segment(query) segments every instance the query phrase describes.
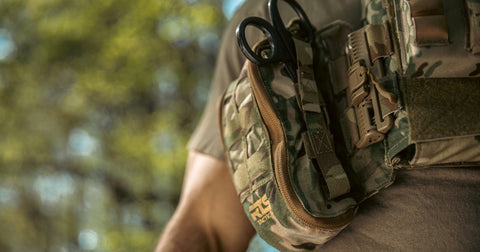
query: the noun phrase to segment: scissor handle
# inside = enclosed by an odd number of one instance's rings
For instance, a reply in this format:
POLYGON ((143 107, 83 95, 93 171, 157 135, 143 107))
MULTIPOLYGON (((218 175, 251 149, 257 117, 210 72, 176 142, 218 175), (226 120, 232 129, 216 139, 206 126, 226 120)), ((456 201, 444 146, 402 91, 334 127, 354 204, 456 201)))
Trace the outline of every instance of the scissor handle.
POLYGON ((236 32, 237 41, 242 52, 248 59, 257 65, 265 64, 277 60, 277 55, 279 43, 281 42, 279 37, 273 26, 265 20, 261 18, 257 17, 248 17, 243 20, 237 27, 236 32), (271 48, 271 52, 269 56, 265 58, 257 54, 253 51, 248 43, 246 36, 246 27, 251 25, 261 30, 267 38, 271 48))
MULTIPOLYGON (((273 26, 275 26, 282 40, 290 46, 293 42, 290 36, 290 34, 287 30, 281 18, 280 13, 278 9, 278 0, 269 0, 268 5, 269 15, 271 19, 273 26)), ((303 27, 308 33, 309 39, 309 43, 314 43, 314 30, 312 25, 305 12, 301 6, 294 0, 282 0, 285 2, 290 5, 290 6, 295 12, 300 19, 300 23, 305 27, 303 27)))

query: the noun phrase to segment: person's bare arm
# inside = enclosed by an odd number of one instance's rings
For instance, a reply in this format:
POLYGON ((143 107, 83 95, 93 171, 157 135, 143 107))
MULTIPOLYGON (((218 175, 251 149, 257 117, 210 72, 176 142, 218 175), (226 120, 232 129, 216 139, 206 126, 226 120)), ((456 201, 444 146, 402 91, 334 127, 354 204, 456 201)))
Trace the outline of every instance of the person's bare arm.
POLYGON ((228 168, 225 162, 207 155, 192 151, 188 158, 187 168, 180 202, 174 215, 165 229, 156 248, 156 252, 181 251, 245 251, 251 238, 255 232, 244 213, 242 207, 236 194, 228 168))

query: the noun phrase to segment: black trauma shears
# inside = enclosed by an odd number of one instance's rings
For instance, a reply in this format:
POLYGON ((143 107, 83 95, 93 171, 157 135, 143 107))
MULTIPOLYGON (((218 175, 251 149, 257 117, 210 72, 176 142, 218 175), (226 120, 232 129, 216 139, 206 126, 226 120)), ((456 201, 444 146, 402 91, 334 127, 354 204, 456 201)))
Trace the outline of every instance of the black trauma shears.
MULTIPOLYGON (((257 17, 249 17, 243 20, 238 26, 236 31, 237 41, 243 54, 251 61, 256 64, 259 65, 276 62, 280 62, 284 64, 286 70, 293 82, 297 83, 297 61, 295 47, 292 35, 285 26, 280 16, 277 0, 268 0, 268 6, 269 16, 272 22, 272 25, 264 19, 257 17), (245 30, 248 25, 251 25, 261 30, 265 35, 271 48, 271 51, 268 57, 263 57, 253 52, 247 41, 245 30)), ((305 12, 295 0, 284 0, 296 13, 299 18, 300 23, 302 27, 308 34, 308 42, 312 45, 314 38, 314 33, 313 28, 305 12)))

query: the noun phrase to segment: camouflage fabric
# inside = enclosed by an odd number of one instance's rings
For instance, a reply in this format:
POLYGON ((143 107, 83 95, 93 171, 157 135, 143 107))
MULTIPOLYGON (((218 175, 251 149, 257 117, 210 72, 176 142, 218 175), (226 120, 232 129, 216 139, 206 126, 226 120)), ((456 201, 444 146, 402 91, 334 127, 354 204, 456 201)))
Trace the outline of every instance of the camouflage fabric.
MULTIPOLYGON (((350 97, 345 97, 352 87, 349 82, 359 83, 353 79, 361 78, 364 86, 368 83, 373 86, 367 89, 373 90, 375 85, 370 82, 375 79, 382 83, 379 94, 374 94, 378 98, 379 117, 385 118, 397 113, 399 108, 385 97, 389 93, 397 93, 394 75, 388 74, 384 76, 378 76, 365 70, 356 77, 352 77, 352 71, 350 78, 327 78, 320 81, 331 84, 335 103, 335 114, 341 115, 338 119, 342 130, 335 133, 344 135, 344 145, 349 154, 344 154, 343 158, 348 160, 349 175, 354 184, 354 193, 358 201, 362 201, 391 184, 394 178, 393 168, 385 163, 385 148, 382 142, 377 143, 361 149, 352 147, 359 138, 357 116, 350 97)), ((385 26, 373 24, 356 31, 357 36, 364 40, 351 42, 361 47, 361 51, 357 51, 358 48, 352 47, 355 60, 364 60, 372 61, 384 60, 392 54, 390 46, 386 44, 385 26), (374 55, 372 60, 370 55, 374 55)), ((342 47, 326 47, 321 56, 329 59, 329 64, 320 70, 320 76, 333 76, 338 72, 345 74, 349 72, 345 64, 337 64, 338 60, 347 58, 342 47)), ((322 30, 318 37, 322 39, 321 44, 331 45, 337 43, 346 45, 348 40, 352 40, 355 33, 346 34, 338 31, 347 29, 343 23, 335 23, 322 30)), ((367 11, 373 8, 369 7, 367 11)), ((375 0, 371 4, 375 4, 375 0)))
MULTIPOLYGON (((383 118, 393 113, 395 120, 384 141, 387 166, 396 168, 405 167, 443 166, 461 163, 479 165, 476 156, 480 155, 480 146, 472 140, 480 134, 479 117, 480 94, 474 83, 479 83, 478 69, 479 55, 474 55, 465 45, 465 34, 473 36, 475 26, 466 26, 462 23, 466 20, 467 13, 461 13, 462 1, 438 1, 378 0, 367 3, 365 17, 371 24, 349 35, 349 42, 353 47, 350 54, 351 61, 362 60, 373 74, 368 80, 378 82, 381 88, 397 97, 395 105, 379 90, 380 111, 383 118), (415 19, 429 15, 444 16, 448 23, 448 34, 450 43, 427 47, 417 44, 416 37, 426 32, 423 27, 416 27, 415 19), (366 37, 365 41, 354 40, 355 36, 362 38, 366 37), (377 34, 368 36, 368 31, 377 34), (391 36, 384 36, 385 30, 391 36), (470 69, 464 65, 471 65, 470 69), (394 49, 393 54, 389 49, 394 49)), ((339 104, 339 111, 344 111, 343 124, 353 142, 358 141, 356 130, 358 123, 352 107, 339 104)), ((470 10, 467 15, 471 19, 474 11, 470 10)), ((333 83, 334 86, 345 86, 345 84, 333 83)), ((472 9, 473 3, 466 3, 472 9)))
POLYGON ((474 54, 479 54, 480 52, 480 1, 478 0, 466 0, 469 21, 468 25, 470 29, 469 36, 468 41, 467 39, 468 45, 465 47, 469 50, 474 54))
POLYGON ((281 251, 298 251, 315 248, 329 240, 346 227, 353 217, 359 202, 392 182, 392 171, 383 163, 384 147, 367 149, 357 152, 348 176, 341 163, 336 162, 324 155, 330 149, 334 155, 332 136, 326 125, 329 120, 323 98, 315 84, 312 68, 312 52, 307 45, 297 42, 298 53, 303 62, 299 70, 299 95, 290 79, 284 73, 281 65, 256 66, 249 62, 239 78, 226 90, 221 108, 221 126, 227 157, 237 192, 248 216, 260 236, 281 251), (308 136, 308 130, 322 133, 319 138, 308 136), (320 169, 315 164, 317 160, 328 168, 324 170, 320 169), (350 192, 350 180, 357 183, 353 185, 355 190, 350 192), (319 147, 321 151, 311 150, 319 147))
MULTIPOLYGON (((293 84, 280 63, 257 66, 247 61, 238 79, 229 86, 220 105, 220 123, 226 156, 237 192, 247 215, 260 237, 281 251, 316 250, 346 227, 352 220, 360 203, 393 183, 396 169, 459 165, 480 166, 480 125, 479 121, 480 93, 477 87, 480 82, 480 57, 475 51, 477 27, 472 25, 453 31, 465 14, 452 7, 462 0, 443 1, 450 43, 426 47, 416 41, 422 32, 415 25, 410 7, 413 1, 401 0, 364 0, 366 26, 354 32, 349 24, 337 21, 316 32, 317 50, 312 50, 307 43, 295 39, 298 62, 298 82, 293 84), (470 33, 469 48, 459 37, 470 33), (316 59, 323 59, 318 65, 316 59)), ((466 1, 471 13, 476 13, 478 0, 466 1)), ((268 53, 268 43, 264 41, 257 45, 258 52, 268 53)))
POLYGON ((421 47, 416 42, 416 38, 419 34, 429 32, 426 29, 432 29, 432 27, 425 27, 424 31, 421 27, 417 27, 415 22, 416 18, 412 16, 410 0, 391 0, 395 9, 396 17, 396 27, 399 31, 399 43, 404 50, 401 51, 402 63, 402 73, 408 77, 443 78, 462 77, 466 76, 471 77, 480 77, 480 66, 478 58, 478 47, 479 37, 478 33, 480 25, 478 21, 479 5, 478 1, 474 0, 467 1, 469 10, 468 14, 470 21, 469 25, 465 25, 465 16, 464 9, 460 8, 463 4, 461 0, 449 1, 441 1, 443 4, 444 15, 448 23, 448 46, 439 46, 421 47), (442 55, 441 60, 439 59, 438 55, 442 55), (462 61, 462 65, 457 63, 462 61))
POLYGON ((386 22, 388 17, 387 17, 385 9, 383 5, 382 0, 366 0, 361 2, 365 9, 364 18, 365 20, 366 18, 366 24, 382 24, 386 22))
POLYGON ((402 99, 401 113, 397 117, 397 125, 402 125, 403 129, 394 128, 385 142, 387 149, 387 162, 398 167, 415 167, 450 166, 461 163, 465 164, 478 165, 478 157, 480 153, 480 145, 473 140, 480 135, 479 117, 480 96, 476 83, 480 83, 480 56, 473 48, 477 39, 476 31, 480 27, 480 23, 473 23, 478 1, 466 1, 467 12, 463 7, 463 1, 438 1, 428 2, 433 10, 418 8, 413 1, 401 0, 387 0, 390 11, 390 21, 399 36, 395 38, 398 48, 395 56, 403 63, 397 68, 388 68, 398 72, 402 99), (415 20, 419 18, 420 12, 422 16, 443 15, 448 25, 448 44, 428 47, 421 46, 416 43, 416 37, 426 32, 425 27, 417 26, 415 20))
MULTIPOLYGON (((259 77, 254 77, 256 73, 250 73, 247 78, 245 70, 239 79, 235 81, 225 93, 221 108, 222 122, 222 133, 226 149, 226 153, 236 189, 245 211, 260 236, 281 251, 300 251, 323 244, 337 234, 350 222, 356 208, 356 201, 350 197, 342 199, 329 199, 328 189, 322 189, 322 176, 327 183, 339 186, 342 191, 346 176, 341 167, 334 166, 325 177, 314 167, 313 162, 307 155, 303 134, 306 126, 302 112, 298 106, 295 90, 289 78, 282 74, 281 65, 259 68, 248 62, 251 71, 256 71, 259 77), (277 119, 282 128, 273 128, 265 122, 265 115, 261 114, 258 103, 267 102, 279 112, 277 119), (261 99, 259 94, 252 91, 251 87, 256 80, 267 88, 271 98, 261 99), (280 132, 280 145, 276 139, 276 131, 280 132), (284 155, 284 162, 275 159, 284 155), (332 182, 338 179, 339 183, 332 182)), ((303 99, 305 107, 313 107, 307 100, 316 100, 312 98, 303 99)), ((321 108, 311 109, 321 113, 321 108)))

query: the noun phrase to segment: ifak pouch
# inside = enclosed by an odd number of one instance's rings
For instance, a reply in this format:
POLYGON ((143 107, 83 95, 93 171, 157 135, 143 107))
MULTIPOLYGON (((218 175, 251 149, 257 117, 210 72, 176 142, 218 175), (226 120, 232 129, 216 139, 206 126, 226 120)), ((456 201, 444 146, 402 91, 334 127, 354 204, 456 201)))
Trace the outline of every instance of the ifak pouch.
MULTIPOLYGON (((281 251, 313 249, 331 239, 351 222, 360 201, 391 183, 393 170, 383 163, 384 151, 366 148, 357 154, 356 170, 361 174, 361 182, 352 180, 337 156, 334 135, 330 132, 331 123, 324 98, 315 79, 315 70, 316 65, 313 51, 309 44, 299 39, 294 39, 298 60, 298 83, 294 84, 280 64, 257 65, 247 60, 238 79, 233 82, 226 91, 219 107, 220 125, 227 161, 231 170, 234 184, 245 211, 260 236, 281 251)), ((268 53, 269 43, 265 40, 254 46, 258 54, 268 53)), ((352 28, 342 22, 338 22, 332 26, 344 27, 343 35, 352 28)))

